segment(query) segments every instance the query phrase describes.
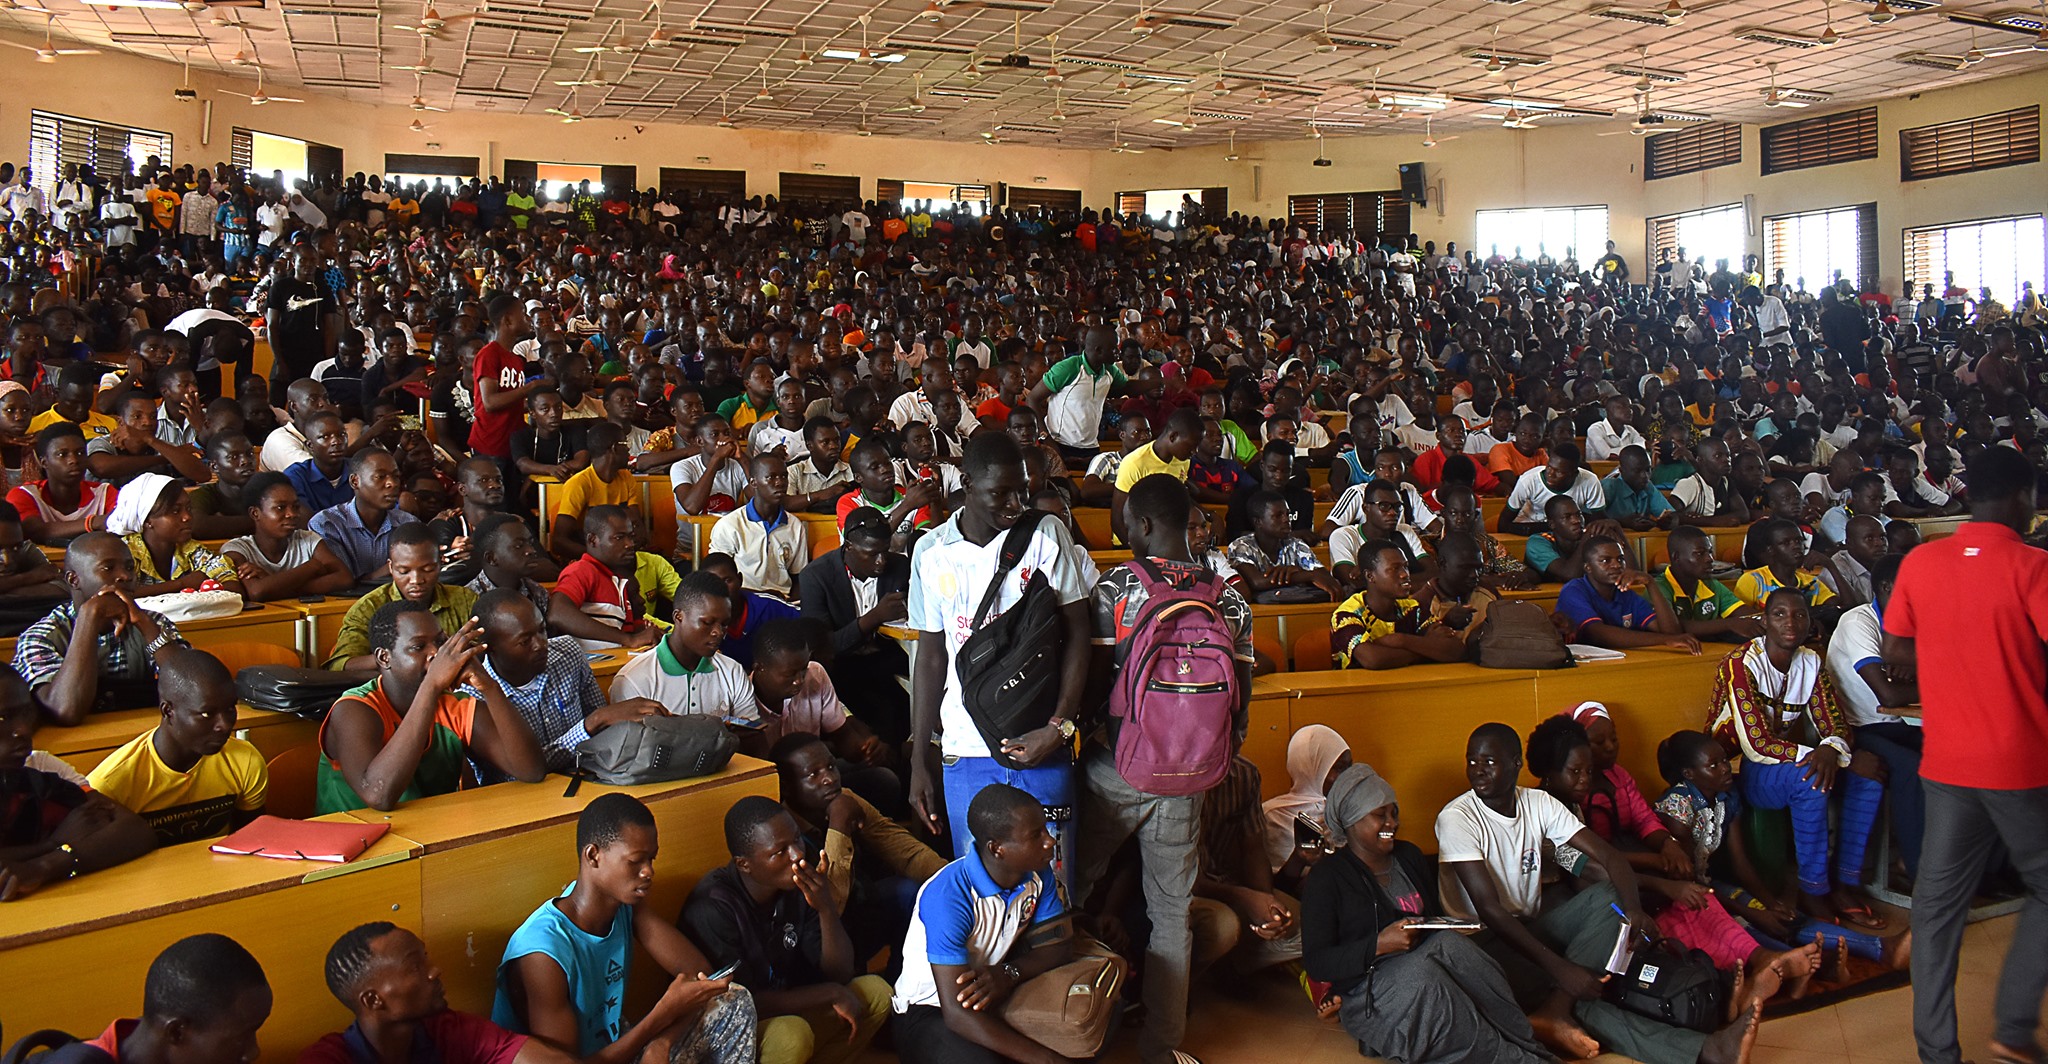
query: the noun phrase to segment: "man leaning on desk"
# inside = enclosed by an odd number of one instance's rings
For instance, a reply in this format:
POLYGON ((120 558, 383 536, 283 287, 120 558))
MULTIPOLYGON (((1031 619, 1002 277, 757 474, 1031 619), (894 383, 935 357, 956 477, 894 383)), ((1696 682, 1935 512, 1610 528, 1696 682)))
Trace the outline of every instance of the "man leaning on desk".
POLYGON ((91 711, 155 705, 157 657, 168 648, 185 645, 177 628, 169 619, 138 606, 132 592, 137 577, 133 555, 121 538, 105 532, 90 532, 75 538, 67 548, 64 575, 72 596, 23 632, 16 645, 12 666, 32 691, 33 703, 52 725, 77 726, 91 711))

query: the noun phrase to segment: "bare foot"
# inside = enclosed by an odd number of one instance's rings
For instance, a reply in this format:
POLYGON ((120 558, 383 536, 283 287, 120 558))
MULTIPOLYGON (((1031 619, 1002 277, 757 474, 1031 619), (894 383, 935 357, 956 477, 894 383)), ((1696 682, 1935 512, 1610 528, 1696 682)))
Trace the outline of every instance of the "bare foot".
POLYGON ((1822 947, 1817 940, 1781 953, 1772 954, 1769 964, 1780 979, 1782 989, 1793 999, 1801 998, 1809 992, 1812 979, 1822 964, 1822 947))
POLYGON ((1816 895, 1800 890, 1797 894, 1796 908, 1802 913, 1814 919, 1829 923, 1839 923, 1839 915, 1829 894, 1816 895))
POLYGON ((1745 964, 1737 964, 1733 972, 1733 980, 1725 1011, 1724 1022, 1732 1022, 1739 1011, 1738 1005, 1746 1002, 1745 990, 1747 977, 1745 964))
POLYGON ((1327 996, 1315 1006, 1319 1019, 1329 1023, 1337 1023, 1344 998, 1334 993, 1327 996))
POLYGON ((1699 1064, 1747 1064, 1759 1032, 1763 1004, 1754 1001, 1733 1023, 1709 1036, 1700 1051, 1698 1058, 1699 1064))
POLYGON ((1906 970, 1910 965, 1912 946, 1912 932, 1910 928, 1897 935, 1883 940, 1880 956, 1880 961, 1893 971, 1906 970))
POLYGON ((1572 1018, 1570 1001, 1561 994, 1555 994, 1543 1006, 1529 1016, 1533 1031, 1537 1038, 1564 1058, 1572 1060, 1593 1058, 1601 1053, 1601 1045, 1572 1018))
MULTIPOLYGON (((1769 954, 1769 962, 1755 964, 1753 973, 1748 980, 1746 993, 1744 985, 1739 979, 1732 993, 1729 1005, 1728 1018, 1731 1022, 1752 1003, 1764 1003, 1781 992, 1785 982, 1784 970, 1786 966, 1777 954, 1769 954)), ((1760 962, 1764 959, 1760 956, 1754 959, 1760 962)))

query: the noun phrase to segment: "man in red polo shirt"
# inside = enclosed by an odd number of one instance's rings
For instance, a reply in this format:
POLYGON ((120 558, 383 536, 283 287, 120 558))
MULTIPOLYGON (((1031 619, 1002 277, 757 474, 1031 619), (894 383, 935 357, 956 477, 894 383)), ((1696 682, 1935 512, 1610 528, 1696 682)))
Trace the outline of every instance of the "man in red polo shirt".
MULTIPOLYGON (((497 458, 501 467, 510 467, 512 435, 523 422, 525 398, 546 378, 527 381, 525 363, 510 347, 531 334, 531 323, 523 302, 513 295, 500 295, 486 309, 494 330, 493 339, 479 351, 474 361, 473 393, 475 414, 470 439, 471 448, 478 454, 497 458)), ((515 483, 516 470, 506 469, 506 483, 515 483)))
MULTIPOLYGON (((1416 457, 1411 465, 1411 476, 1419 487, 1426 491, 1434 490, 1441 484, 1443 467, 1449 457, 1464 453, 1467 431, 1462 418, 1447 417, 1439 420, 1436 428, 1437 446, 1426 451, 1416 457)), ((1475 462, 1476 474, 1473 484, 1474 491, 1481 495, 1498 494, 1500 480, 1482 464, 1475 462)))
POLYGON ((1913 894, 1915 1032, 1922 1064, 1960 1064, 1954 995, 1960 945, 1970 901, 1996 840, 2003 842, 2028 891, 2027 908, 2008 951, 1995 1006, 1994 1060, 2041 1060, 2035 1036, 2048 983, 2048 922, 2040 919, 2048 898, 2048 645, 2048 553, 2024 544, 2020 537, 2035 517, 2035 472, 2018 450, 1990 446, 1972 460, 1966 473, 1972 518, 1952 536, 1917 547, 1906 557, 1883 617, 1884 657, 1888 668, 1916 669, 1925 725, 1922 776, 1926 805, 1923 854, 1913 894))

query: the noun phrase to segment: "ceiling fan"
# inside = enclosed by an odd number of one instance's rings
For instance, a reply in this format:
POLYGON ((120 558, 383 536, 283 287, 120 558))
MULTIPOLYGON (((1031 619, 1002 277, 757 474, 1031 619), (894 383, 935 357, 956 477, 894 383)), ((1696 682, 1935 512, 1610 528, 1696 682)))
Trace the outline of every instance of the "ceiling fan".
POLYGON ((423 134, 434 127, 423 123, 418 119, 414 119, 407 128, 409 132, 423 134))
POLYGON ((867 105, 863 101, 860 105, 861 117, 860 123, 855 129, 856 135, 862 137, 872 137, 873 131, 869 124, 867 105))
POLYGON ((1117 154, 1144 154, 1145 148, 1131 146, 1121 135, 1120 121, 1113 124, 1113 141, 1110 151, 1117 154))
POLYGON ((546 108, 545 113, 559 116, 564 124, 571 124, 580 122, 585 118, 576 103, 576 91, 573 87, 561 106, 546 108))
POLYGON ((1626 133, 1630 135, 1640 137, 1658 129, 1663 125, 1665 120, 1662 116, 1651 111, 1649 102, 1650 90, 1646 84, 1639 83, 1636 97, 1638 101, 1638 111, 1627 128, 1619 130, 1610 130, 1595 134, 1599 136, 1611 136, 1626 133))
POLYGON ((415 73, 415 94, 410 103, 411 109, 417 112, 430 112, 445 113, 446 109, 427 104, 422 98, 421 85, 421 74, 415 73))
POLYGON ((475 18, 480 12, 463 13, 445 17, 441 16, 430 1, 425 6, 417 25, 392 25, 397 30, 416 33, 423 37, 436 37, 450 22, 475 18))
POLYGON ((264 74, 262 69, 259 65, 258 70, 256 90, 255 94, 246 94, 230 90, 220 90, 232 95, 242 96, 248 99, 251 106, 259 106, 270 103, 303 103, 303 99, 268 95, 263 91, 264 74))
POLYGON ((600 41, 597 45, 577 47, 572 50, 580 54, 594 54, 611 53, 625 55, 637 54, 647 46, 630 43, 626 38, 623 31, 624 19, 615 19, 613 26, 600 41))
POLYGON ((913 78, 913 91, 907 104, 887 109, 887 113, 921 113, 927 108, 921 97, 921 73, 914 73, 913 78))
POLYGON ((722 91, 719 96, 721 115, 716 125, 720 128, 735 129, 737 124, 732 118, 727 107, 728 95, 722 91))
POLYGON ((609 87, 617 84, 626 77, 630 76, 630 72, 622 72, 618 79, 608 78, 604 71, 602 63, 602 53, 591 56, 582 75, 575 80, 555 80, 554 84, 565 87, 609 87))
POLYGON ((427 42, 423 40, 421 56, 417 64, 405 65, 394 65, 391 69, 407 72, 411 72, 421 76, 446 76, 451 77, 458 76, 455 72, 443 71, 436 68, 432 65, 428 55, 427 42))
POLYGON ((1425 115, 1425 135, 1420 145, 1426 149, 1431 149, 1443 142, 1458 139, 1458 135, 1453 135, 1442 138, 1434 138, 1433 133, 1433 116, 1425 115))
POLYGON ((58 48, 54 45, 53 36, 54 12, 41 9, 23 9, 43 13, 46 17, 45 43, 41 48, 9 40, 0 40, 4 44, 34 52, 39 63, 55 63, 60 56, 91 55, 100 54, 98 49, 88 48, 58 48))
POLYGON ((1000 135, 999 114, 992 111, 990 129, 979 133, 984 143, 991 146, 1004 143, 1006 139, 1000 135))

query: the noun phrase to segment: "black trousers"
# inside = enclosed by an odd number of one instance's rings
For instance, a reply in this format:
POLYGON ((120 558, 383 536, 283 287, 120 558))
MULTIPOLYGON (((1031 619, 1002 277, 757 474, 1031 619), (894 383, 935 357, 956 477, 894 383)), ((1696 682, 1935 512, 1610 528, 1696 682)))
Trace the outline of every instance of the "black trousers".
POLYGON ((1009 1059, 964 1038, 950 1030, 945 1023, 942 1010, 936 1006, 916 1005, 895 1018, 895 1039, 898 1055, 903 1064, 1010 1064, 1009 1059))

